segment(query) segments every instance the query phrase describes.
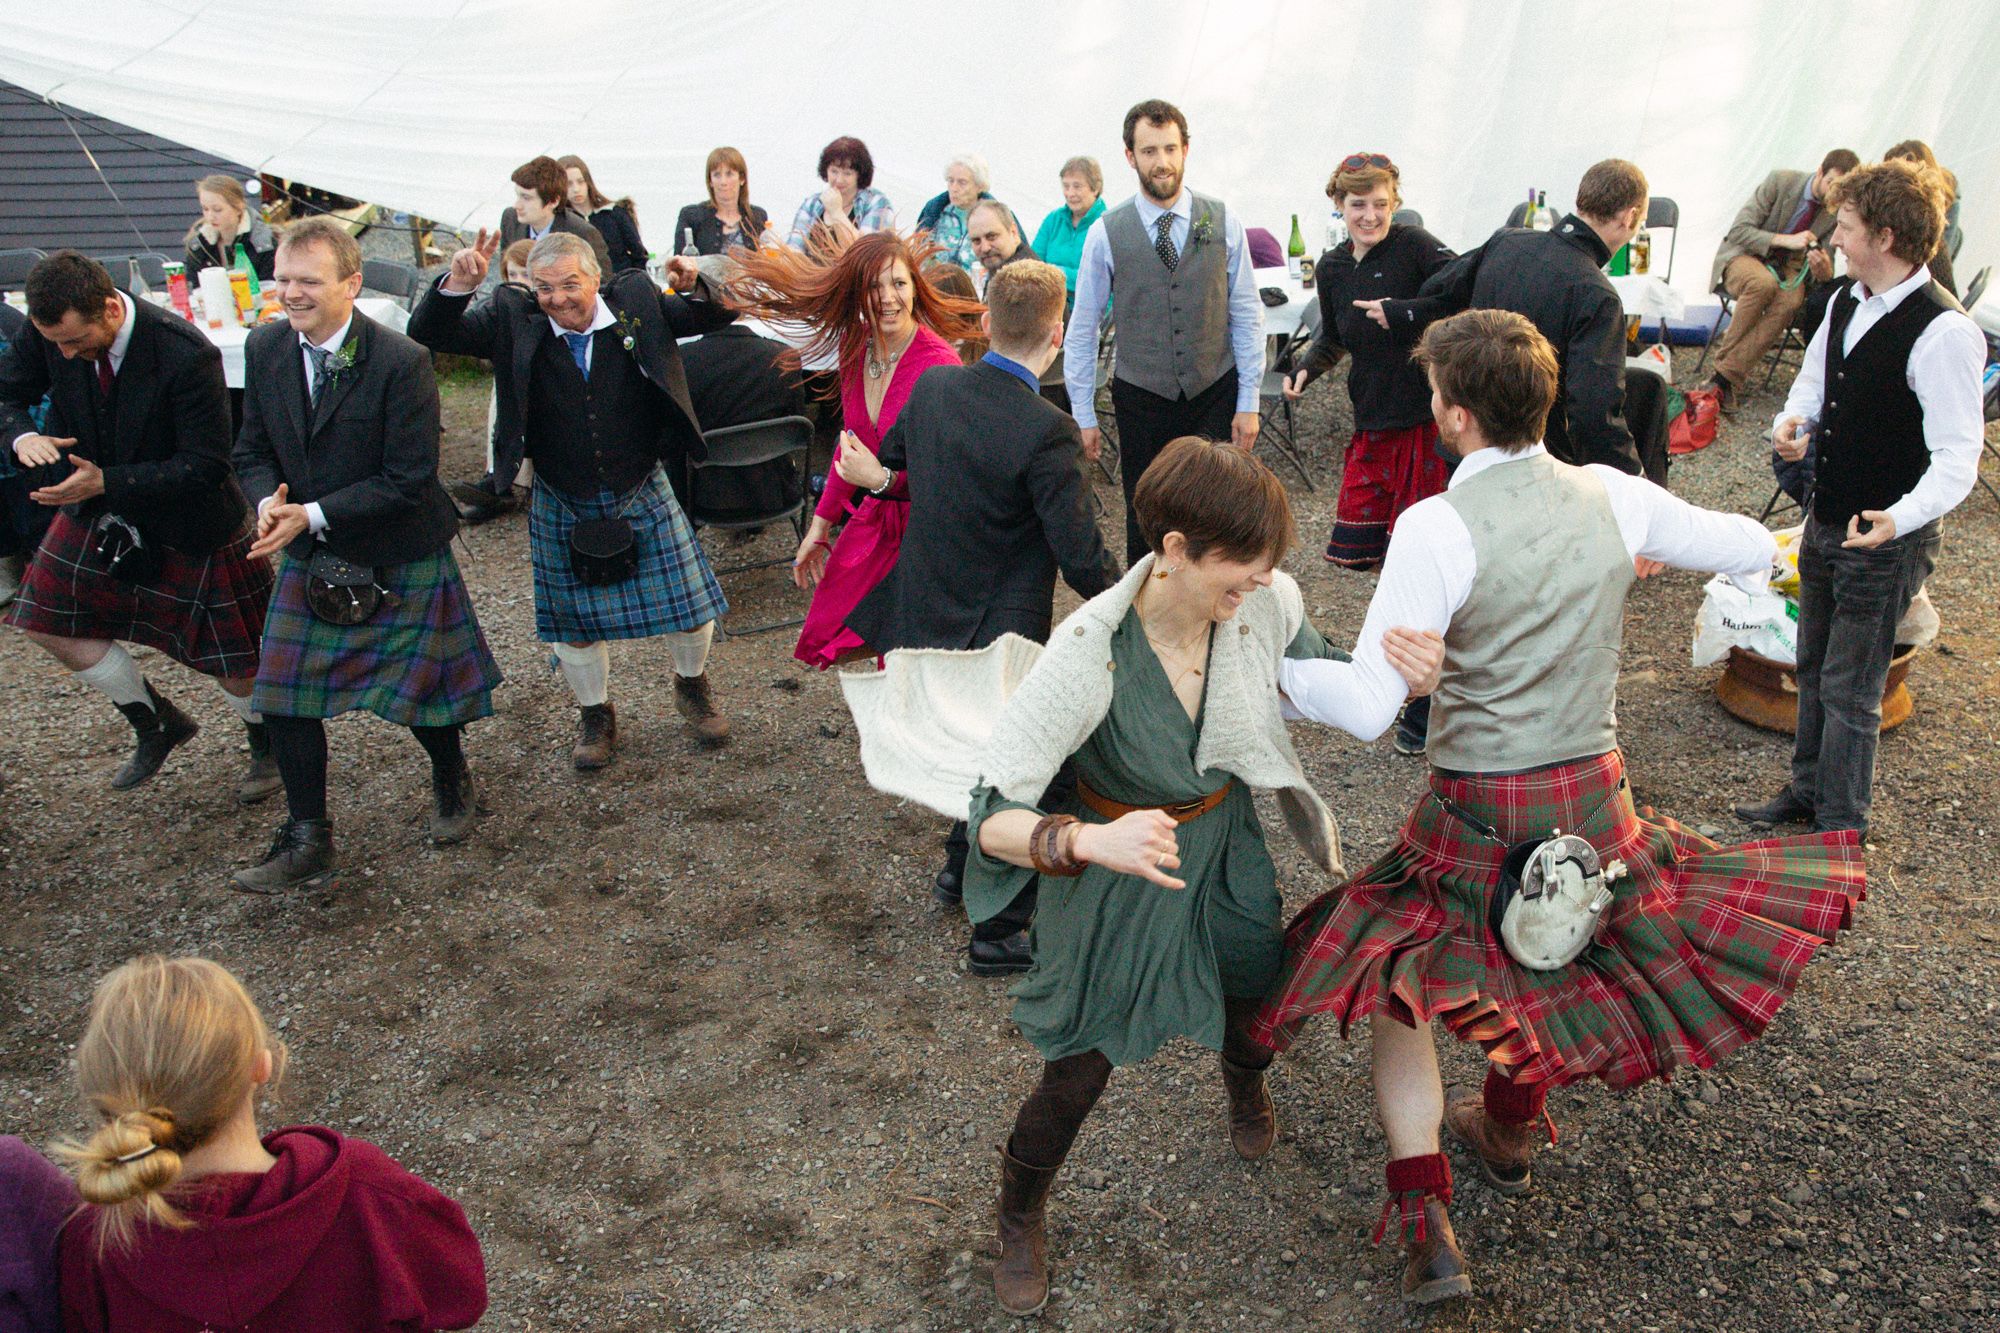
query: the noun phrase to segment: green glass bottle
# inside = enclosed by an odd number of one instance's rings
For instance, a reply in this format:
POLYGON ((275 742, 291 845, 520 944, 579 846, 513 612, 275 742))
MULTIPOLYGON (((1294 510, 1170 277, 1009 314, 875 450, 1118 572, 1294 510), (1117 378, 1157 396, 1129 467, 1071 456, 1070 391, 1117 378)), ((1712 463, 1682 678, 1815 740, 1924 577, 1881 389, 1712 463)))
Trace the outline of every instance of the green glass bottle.
POLYGON ((1294 213, 1291 218, 1291 228, 1287 251, 1287 264, 1289 276, 1295 280, 1300 278, 1306 255, 1306 248, 1298 215, 1294 213))

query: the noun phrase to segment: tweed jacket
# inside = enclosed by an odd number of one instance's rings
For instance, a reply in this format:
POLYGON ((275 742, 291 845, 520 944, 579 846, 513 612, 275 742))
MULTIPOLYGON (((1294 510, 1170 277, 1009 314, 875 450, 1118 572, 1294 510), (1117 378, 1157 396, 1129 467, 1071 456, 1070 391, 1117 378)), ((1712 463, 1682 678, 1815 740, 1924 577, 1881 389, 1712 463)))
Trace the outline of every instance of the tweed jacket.
MULTIPOLYGON (((1294 579, 1280 570, 1270 586, 1247 596, 1236 616, 1215 629, 1196 767, 1227 771, 1252 786, 1275 789, 1287 827, 1316 864, 1344 878, 1338 829, 1330 810, 1305 777, 1281 715, 1277 682, 1279 662, 1304 621, 1302 598, 1294 579)), ((1046 649, 1001 711, 980 766, 984 781, 1011 800, 1038 801, 1065 760, 1081 748, 1110 711, 1114 686, 1111 639, 1152 570, 1155 556, 1142 558, 1118 584, 1084 604, 1056 628, 1046 649)))
MULTIPOLYGON (((1734 219, 1719 248, 1711 268, 1711 289, 1721 284, 1728 264, 1743 254, 1760 259, 1769 255, 1774 237, 1786 227, 1799 208, 1814 173, 1783 169, 1770 172, 1734 219)), ((1833 209, 1822 207, 1809 230, 1825 245, 1837 217, 1833 209)))

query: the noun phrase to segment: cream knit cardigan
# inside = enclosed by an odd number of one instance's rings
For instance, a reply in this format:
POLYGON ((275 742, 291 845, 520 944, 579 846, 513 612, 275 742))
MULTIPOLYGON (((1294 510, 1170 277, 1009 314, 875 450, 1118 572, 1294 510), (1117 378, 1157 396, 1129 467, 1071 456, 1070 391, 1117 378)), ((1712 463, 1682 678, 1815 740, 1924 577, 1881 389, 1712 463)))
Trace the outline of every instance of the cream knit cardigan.
MULTIPOLYGON (((1037 802, 1065 759, 1079 750, 1109 712, 1115 682, 1111 640, 1154 566, 1148 554, 1115 586, 1086 603, 1059 625, 1037 657, 1031 643, 1010 634, 981 651, 894 650, 880 672, 842 672, 840 681, 860 734, 864 768, 872 786, 963 819, 972 786, 984 781, 1012 801, 1037 802)), ((1279 662, 1304 621, 1302 599, 1294 579, 1279 570, 1270 586, 1249 593, 1234 618, 1215 627, 1196 767, 1228 772, 1251 786, 1275 789, 1286 825, 1316 864, 1344 878, 1337 822, 1302 772, 1281 716, 1277 682, 1279 662)))

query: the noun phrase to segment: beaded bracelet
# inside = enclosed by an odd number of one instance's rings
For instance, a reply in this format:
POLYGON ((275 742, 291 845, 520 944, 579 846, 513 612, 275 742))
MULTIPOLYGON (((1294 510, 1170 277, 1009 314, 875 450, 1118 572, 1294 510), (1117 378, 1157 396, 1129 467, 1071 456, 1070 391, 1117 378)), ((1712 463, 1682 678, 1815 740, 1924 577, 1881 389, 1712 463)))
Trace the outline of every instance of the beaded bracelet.
POLYGON ((1029 841, 1029 855, 1034 868, 1039 874, 1055 877, 1076 877, 1083 873, 1086 864, 1075 856, 1075 840, 1082 823, 1077 817, 1069 815, 1049 815, 1043 817, 1032 830, 1029 841))

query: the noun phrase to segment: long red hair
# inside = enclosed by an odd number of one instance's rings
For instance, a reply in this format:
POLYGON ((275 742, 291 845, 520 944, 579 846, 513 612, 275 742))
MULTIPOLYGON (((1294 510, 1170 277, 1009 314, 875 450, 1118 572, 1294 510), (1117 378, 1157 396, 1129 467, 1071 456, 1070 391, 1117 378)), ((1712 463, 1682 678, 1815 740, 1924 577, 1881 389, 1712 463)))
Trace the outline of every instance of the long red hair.
POLYGON ((984 304, 944 293, 924 275, 923 264, 941 248, 925 240, 914 241, 891 231, 866 232, 843 245, 816 226, 804 252, 786 248, 740 252, 732 257, 738 271, 728 286, 731 304, 743 312, 771 321, 805 326, 811 337, 793 352, 801 363, 834 354, 844 371, 863 355, 872 325, 879 319, 877 285, 883 271, 900 259, 911 274, 912 314, 917 323, 951 343, 980 336, 979 319, 984 304))

